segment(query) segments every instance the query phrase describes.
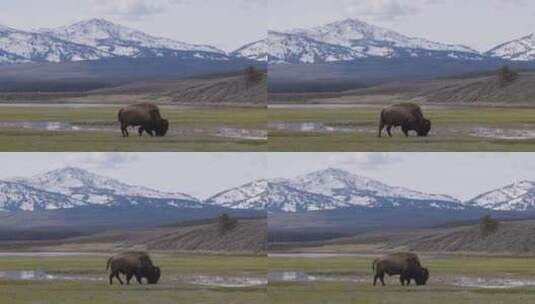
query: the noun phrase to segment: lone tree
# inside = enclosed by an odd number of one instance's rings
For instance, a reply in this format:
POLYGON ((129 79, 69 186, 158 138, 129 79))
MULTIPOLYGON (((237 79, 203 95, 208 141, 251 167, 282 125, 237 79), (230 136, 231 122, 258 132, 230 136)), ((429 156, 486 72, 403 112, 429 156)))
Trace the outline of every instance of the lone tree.
POLYGON ((230 231, 232 231, 237 225, 237 221, 236 219, 232 219, 228 214, 223 214, 218 217, 218 228, 220 235, 223 235, 230 231))
POLYGON ((251 85, 259 83, 264 79, 264 73, 253 66, 248 66, 250 67, 246 68, 244 72, 246 83, 248 87, 251 85))
POLYGON ((510 69, 509 66, 505 65, 498 70, 497 74, 500 85, 504 86, 509 84, 513 82, 518 78, 518 74, 517 72, 510 69))
POLYGON ((485 237, 490 235, 498 231, 500 226, 500 222, 494 219, 489 215, 484 215, 480 220, 480 231, 482 236, 485 237))

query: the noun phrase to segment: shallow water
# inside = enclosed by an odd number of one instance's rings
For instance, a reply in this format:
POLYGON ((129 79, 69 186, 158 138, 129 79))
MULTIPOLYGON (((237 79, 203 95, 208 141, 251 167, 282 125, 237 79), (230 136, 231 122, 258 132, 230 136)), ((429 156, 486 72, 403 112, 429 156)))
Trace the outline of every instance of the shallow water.
MULTIPOLYGON (((119 125, 113 127, 110 125, 93 125, 89 126, 72 124, 68 122, 54 121, 0 121, 0 128, 31 129, 48 131, 77 132, 107 132, 120 133, 119 125)), ((183 128, 179 127, 174 129, 170 130, 169 135, 177 135, 206 134, 221 137, 235 139, 258 140, 267 140, 267 130, 257 129, 250 129, 226 127, 221 127, 216 129, 200 128, 183 128)), ((137 128, 129 128, 128 130, 131 136, 138 136, 137 128)))
POLYGON ((358 282, 364 282, 365 279, 359 277, 346 275, 345 276, 339 275, 315 274, 303 272, 287 271, 281 272, 268 272, 268 280, 275 282, 331 282, 335 281, 358 282))
POLYGON ((268 134, 267 130, 253 129, 234 128, 226 127, 222 127, 217 130, 217 136, 221 137, 230 138, 244 139, 253 140, 268 140, 268 134))
POLYGON ((469 134, 477 137, 488 138, 503 139, 516 140, 531 139, 535 139, 535 131, 529 127, 524 128, 526 129, 513 129, 491 128, 476 128, 469 134))
MULTIPOLYGON (((229 276, 196 274, 197 275, 186 275, 162 277, 161 282, 164 283, 181 283, 206 286, 236 288, 262 286, 267 285, 267 279, 265 278, 254 276, 229 276)), ((103 273, 102 275, 94 274, 72 274, 50 273, 39 270, 22 270, 18 271, 0 271, 0 279, 19 280, 33 280, 56 281, 70 280, 81 281, 108 281, 108 273, 103 273)), ((124 281, 124 276, 121 277, 124 281)))
POLYGON ((452 285, 456 286, 465 287, 479 288, 500 289, 514 288, 530 286, 535 286, 535 280, 530 279, 510 278, 485 278, 463 277, 456 277, 452 285))
MULTIPOLYGON (((427 285, 446 285, 459 287, 472 288, 502 289, 535 286, 535 279, 512 277, 480 277, 458 276, 438 276, 430 279, 427 285)), ((372 273, 368 276, 360 275, 346 275, 324 274, 290 271, 282 271, 280 272, 269 272, 268 277, 270 282, 347 282, 355 282, 365 284, 372 284, 372 273)), ((387 277, 385 280, 387 285, 395 285, 399 284, 398 277, 387 277)))
POLYGON ((290 123, 292 122, 274 122, 269 124, 269 129, 284 130, 300 132, 324 132, 328 133, 333 132, 353 132, 357 131, 364 132, 372 132, 372 129, 358 128, 349 124, 345 125, 333 125, 314 122, 290 123))

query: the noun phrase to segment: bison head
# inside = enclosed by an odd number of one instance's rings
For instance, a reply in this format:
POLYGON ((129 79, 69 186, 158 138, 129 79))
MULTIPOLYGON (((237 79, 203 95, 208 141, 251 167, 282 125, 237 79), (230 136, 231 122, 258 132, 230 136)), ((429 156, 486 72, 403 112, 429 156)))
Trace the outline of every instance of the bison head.
POLYGON ((168 130, 169 126, 169 121, 165 119, 163 119, 158 122, 157 127, 155 131, 157 136, 161 137, 165 136, 168 130))
POLYGON ((426 285, 427 282, 429 278, 429 272, 427 268, 423 268, 423 267, 417 270, 414 276, 415 281, 417 285, 426 285))
POLYGON ((422 137, 426 137, 430 131, 431 129, 431 121, 427 119, 423 119, 419 128, 417 131, 418 136, 422 137))
POLYGON ((147 276, 148 285, 149 284, 157 284, 159 280, 161 273, 160 268, 158 267, 154 267, 147 276))

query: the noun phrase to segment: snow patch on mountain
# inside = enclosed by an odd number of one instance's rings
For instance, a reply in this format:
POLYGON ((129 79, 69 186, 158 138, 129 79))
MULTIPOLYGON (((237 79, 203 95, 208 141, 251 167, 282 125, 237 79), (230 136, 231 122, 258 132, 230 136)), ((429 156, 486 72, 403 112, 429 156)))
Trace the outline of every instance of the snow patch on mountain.
POLYGON ((171 193, 159 191, 140 186, 131 186, 113 179, 91 173, 85 170, 73 167, 66 167, 66 168, 55 170, 29 178, 15 179, 15 182, 27 185, 37 189, 59 193, 83 201, 96 205, 106 205, 112 203, 117 200, 126 198, 163 199, 194 202, 199 203, 198 199, 183 193, 171 193))
POLYGON ((501 58, 516 61, 528 61, 535 60, 535 33, 527 36, 501 44, 485 53, 488 56, 501 58))
POLYGON ((230 54, 231 56, 264 62, 268 62, 268 52, 267 39, 257 41, 253 42, 241 47, 230 54))
POLYGON ((283 32, 269 31, 269 54, 273 59, 273 63, 318 63, 354 60, 360 58, 377 57, 390 58, 408 56, 414 57, 431 56, 478 60, 482 59, 479 52, 466 46, 440 43, 421 38, 409 37, 390 30, 379 27, 354 19, 347 19, 342 21, 330 23, 326 25, 307 29, 296 29, 283 32))
POLYGON ((535 182, 527 181, 521 181, 480 195, 468 202, 467 205, 480 207, 489 209, 507 211, 530 211, 535 210, 535 182))

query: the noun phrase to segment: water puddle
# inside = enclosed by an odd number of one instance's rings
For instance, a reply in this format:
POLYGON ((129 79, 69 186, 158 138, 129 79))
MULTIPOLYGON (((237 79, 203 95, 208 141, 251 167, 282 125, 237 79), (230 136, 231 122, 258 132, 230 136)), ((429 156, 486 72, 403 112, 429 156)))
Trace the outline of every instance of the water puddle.
POLYGON ((280 272, 268 272, 268 280, 275 282, 335 282, 339 281, 350 282, 363 282, 365 279, 354 276, 344 275, 315 274, 303 272, 285 271, 280 272))
POLYGON ((280 130, 284 130, 298 132, 324 132, 328 133, 335 132, 353 132, 357 131, 362 132, 372 132, 372 129, 358 128, 354 125, 350 124, 327 124, 315 122, 304 122, 300 123, 286 122, 274 122, 269 124, 270 129, 280 130))
POLYGON ((30 271, 0 271, 0 278, 4 279, 17 280, 65 280, 88 281, 102 281, 106 279, 104 277, 100 277, 96 275, 82 274, 78 275, 64 274, 53 274, 38 270, 32 270, 30 271))
POLYGON ((535 280, 528 279, 508 278, 483 278, 463 277, 459 277, 454 279, 454 281, 451 285, 462 287, 477 288, 500 289, 515 288, 531 286, 535 286, 535 280))
POLYGON ((512 129, 490 128, 477 128, 469 134, 477 137, 488 138, 501 139, 516 140, 531 139, 535 139, 535 130, 527 128, 525 129, 512 129))
POLYGON ((114 129, 103 127, 89 127, 77 125, 74 125, 68 122, 54 121, 4 121, 0 123, 0 128, 30 129, 50 131, 105 131, 120 132, 114 129))
POLYGON ((182 283, 206 286, 223 287, 234 288, 247 287, 251 287, 266 286, 269 281, 265 278, 258 277, 230 276, 224 276, 202 275, 196 275, 192 276, 182 276, 173 279, 182 283))
POLYGON ((239 139, 255 140, 259 140, 264 141, 268 139, 268 134, 267 130, 249 129, 245 129, 225 127, 222 127, 217 130, 217 136, 220 137, 239 139))

